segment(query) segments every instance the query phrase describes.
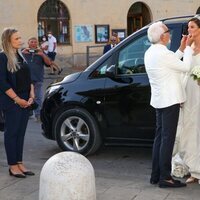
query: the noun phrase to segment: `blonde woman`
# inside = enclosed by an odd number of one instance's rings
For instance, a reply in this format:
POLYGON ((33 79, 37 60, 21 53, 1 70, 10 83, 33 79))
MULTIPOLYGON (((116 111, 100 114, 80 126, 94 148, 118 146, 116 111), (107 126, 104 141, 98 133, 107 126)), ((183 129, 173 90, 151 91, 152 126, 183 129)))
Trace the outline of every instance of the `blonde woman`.
POLYGON ((24 138, 26 130, 28 120, 29 116, 29 108, 33 102, 34 97, 34 93, 33 86, 31 83, 30 72, 26 62, 19 50, 21 48, 22 42, 20 34, 16 29, 12 28, 6 28, 3 32, 1 37, 3 50, 0 54, 0 108, 3 112, 5 117, 5 126, 4 141, 7 158, 7 160, 9 167, 9 175, 19 178, 24 178, 28 175, 34 175, 34 173, 28 170, 23 163, 23 150, 24 138))

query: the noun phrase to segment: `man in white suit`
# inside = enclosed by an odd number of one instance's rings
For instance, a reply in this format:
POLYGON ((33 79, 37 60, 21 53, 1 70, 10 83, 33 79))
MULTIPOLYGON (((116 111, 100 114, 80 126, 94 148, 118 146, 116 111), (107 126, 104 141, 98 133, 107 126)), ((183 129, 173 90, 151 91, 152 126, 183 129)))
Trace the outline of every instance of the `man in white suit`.
POLYGON ((150 182, 151 184, 155 184, 159 183, 159 187, 163 188, 168 187, 184 187, 186 184, 172 178, 171 175, 171 164, 172 154, 175 138, 179 114, 180 104, 186 101, 186 96, 182 75, 190 70, 191 66, 193 50, 191 48, 192 38, 189 36, 183 36, 179 50, 175 53, 171 51, 166 47, 170 40, 170 31, 164 23, 160 22, 156 22, 151 25, 148 30, 148 36, 149 40, 152 44, 145 54, 145 63, 146 71, 148 75, 151 87, 151 100, 150 104, 156 109, 156 131, 153 148, 152 165, 152 170, 150 182), (179 60, 183 55, 183 61, 179 60))

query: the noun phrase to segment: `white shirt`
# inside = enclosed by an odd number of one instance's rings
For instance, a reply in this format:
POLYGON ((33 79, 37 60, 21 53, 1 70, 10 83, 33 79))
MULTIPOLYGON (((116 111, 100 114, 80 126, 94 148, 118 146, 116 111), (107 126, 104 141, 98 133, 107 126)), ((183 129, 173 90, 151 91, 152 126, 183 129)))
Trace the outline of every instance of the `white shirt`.
POLYGON ((48 52, 54 52, 52 51, 57 52, 57 40, 56 39, 53 35, 49 38, 48 36, 48 52), (56 45, 55 51, 54 48, 54 42, 56 45))
POLYGON ((183 61, 179 60, 183 55, 183 53, 179 50, 175 53, 167 49, 167 47, 163 45, 159 44, 154 44, 145 52, 145 65, 146 71, 148 75, 151 87, 151 100, 150 104, 155 108, 164 108, 176 104, 185 102, 186 98, 184 80, 183 74, 189 71, 191 67, 192 57, 193 51, 191 47, 187 46, 184 52, 184 56, 183 61))

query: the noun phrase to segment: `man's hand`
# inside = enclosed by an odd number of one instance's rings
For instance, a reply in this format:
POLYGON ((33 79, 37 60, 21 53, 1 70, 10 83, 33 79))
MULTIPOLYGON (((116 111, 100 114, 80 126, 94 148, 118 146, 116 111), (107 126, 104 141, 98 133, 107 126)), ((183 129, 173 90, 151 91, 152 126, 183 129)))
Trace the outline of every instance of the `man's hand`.
POLYGON ((26 48, 22 50, 22 53, 27 54, 31 53, 29 52, 30 48, 26 48))
POLYGON ((182 35, 182 37, 180 47, 179 49, 183 52, 186 46, 187 35, 182 35))
POLYGON ((191 45, 193 42, 193 37, 190 35, 182 35, 181 43, 179 49, 179 50, 183 52, 186 47, 187 46, 191 46, 191 45))

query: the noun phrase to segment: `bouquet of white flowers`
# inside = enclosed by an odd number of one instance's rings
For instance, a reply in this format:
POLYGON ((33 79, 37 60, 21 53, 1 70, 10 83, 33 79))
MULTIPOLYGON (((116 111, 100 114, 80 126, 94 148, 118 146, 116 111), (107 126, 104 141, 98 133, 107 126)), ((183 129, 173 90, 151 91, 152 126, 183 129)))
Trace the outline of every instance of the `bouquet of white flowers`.
POLYGON ((200 84, 200 64, 199 66, 195 66, 192 70, 191 72, 191 76, 192 76, 195 81, 196 79, 199 86, 200 84))

